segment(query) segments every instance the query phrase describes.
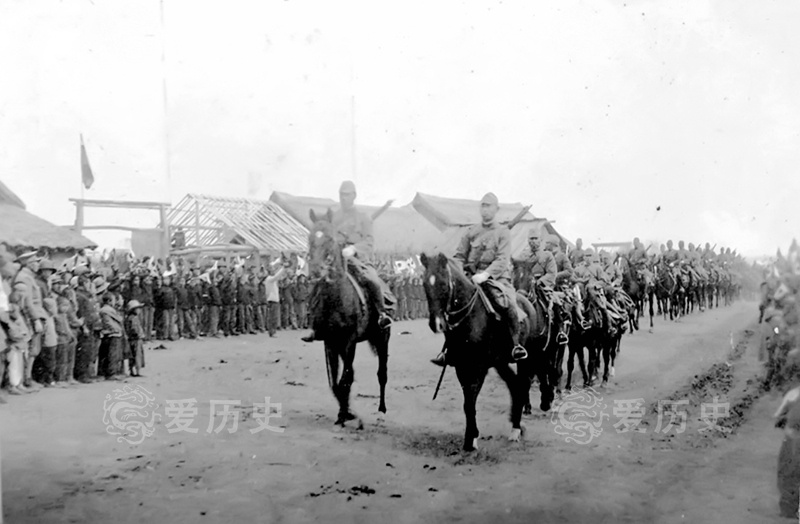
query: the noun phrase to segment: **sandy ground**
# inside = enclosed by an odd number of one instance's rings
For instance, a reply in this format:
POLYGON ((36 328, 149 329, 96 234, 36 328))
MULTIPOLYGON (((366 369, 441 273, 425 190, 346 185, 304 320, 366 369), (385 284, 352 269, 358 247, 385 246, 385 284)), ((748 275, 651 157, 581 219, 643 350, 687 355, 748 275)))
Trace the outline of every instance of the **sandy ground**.
MULTIPOLYGON (((676 323, 657 321, 655 335, 642 332, 625 336, 614 380, 599 392, 608 407, 602 433, 587 444, 570 443, 557 433, 549 415, 538 413, 524 419, 527 431, 522 443, 507 442, 509 397, 504 385, 492 371, 478 402, 478 421, 482 436, 477 453, 460 453, 464 425, 460 389, 453 370, 449 370, 436 402, 431 400, 439 370, 428 362, 441 348, 441 335, 432 335, 423 321, 395 323, 390 348, 386 417, 377 414, 377 362, 365 344, 358 349, 353 407, 364 418, 364 430, 332 428, 337 406, 327 386, 322 344, 303 344, 299 332, 281 332, 274 340, 262 335, 225 339, 168 343, 168 350, 149 350, 143 378, 50 390, 12 399, 0 409, 4 502, 7 522, 326 522, 583 522, 600 523, 685 522, 791 522, 778 517, 776 461, 782 435, 769 418, 779 402, 777 395, 759 395, 753 379, 760 371, 755 333, 756 304, 739 302, 733 306, 687 317, 676 323), (152 435, 136 446, 108 434, 103 420, 105 396, 126 385, 141 385, 153 393, 161 415, 167 400, 197 398, 196 434, 167 432, 168 416, 161 416, 152 435), (619 433, 614 429, 613 400, 642 398, 651 409, 660 399, 690 398, 686 430, 656 435, 657 414, 649 408, 640 433, 619 433), (700 434, 700 402, 711 402, 713 393, 738 406, 743 416, 731 418, 732 433, 700 434), (239 428, 232 433, 208 431, 211 400, 241 401, 239 428), (251 407, 268 396, 281 404, 282 417, 270 420, 284 432, 250 432, 258 426, 251 407), (710 381, 701 380, 710 368, 710 381)), ((538 406, 538 387, 532 388, 532 401, 538 406)))

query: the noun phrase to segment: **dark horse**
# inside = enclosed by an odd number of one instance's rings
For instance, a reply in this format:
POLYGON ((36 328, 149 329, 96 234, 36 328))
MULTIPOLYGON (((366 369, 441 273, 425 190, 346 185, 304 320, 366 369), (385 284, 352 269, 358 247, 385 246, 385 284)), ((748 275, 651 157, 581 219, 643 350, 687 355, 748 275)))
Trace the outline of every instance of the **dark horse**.
POLYGON ((390 336, 390 329, 380 330, 377 321, 377 313, 367 306, 362 290, 358 289, 355 280, 348 275, 341 247, 336 240, 332 221, 332 213, 330 208, 325 216, 318 218, 311 209, 310 216, 313 223, 309 236, 309 269, 312 278, 316 280, 313 294, 311 320, 312 327, 324 342, 329 385, 339 403, 339 413, 335 424, 343 426, 348 420, 360 420, 350 409, 349 403, 350 391, 354 378, 353 362, 357 343, 367 341, 378 358, 378 379, 380 387, 379 412, 386 413, 385 390, 387 378, 388 343, 390 336))
POLYGON ((625 292, 633 301, 636 307, 636 313, 631 315, 629 320, 631 333, 635 330, 639 330, 638 318, 644 316, 644 310, 645 304, 649 302, 650 327, 649 331, 653 333, 653 315, 654 317, 653 304, 654 286, 652 280, 647 278, 644 271, 631 264, 629 257, 624 256, 620 258, 625 262, 622 264, 623 280, 622 287, 625 292))
POLYGON ((531 303, 521 294, 517 294, 517 303, 525 313, 519 340, 528 352, 528 358, 518 362, 516 372, 511 368, 510 357, 512 345, 509 330, 493 311, 483 290, 468 278, 453 259, 441 253, 429 258, 424 253, 420 258, 425 268, 423 283, 429 307, 429 326, 434 333, 444 331, 449 364, 454 366, 463 391, 466 426, 463 449, 470 452, 475 449, 479 433, 476 421, 476 402, 489 368, 495 368, 510 390, 512 431, 509 440, 518 441, 522 432, 521 419, 534 371, 539 379, 541 395, 540 408, 544 411, 549 411, 553 398, 552 389, 548 387, 548 375, 543 365, 544 354, 533 333, 536 322, 536 313, 531 303))
POLYGON ((663 314, 665 320, 668 313, 671 321, 675 318, 674 303, 676 299, 677 281, 671 267, 663 261, 656 266, 656 289, 655 293, 659 304, 659 309, 663 314))
MULTIPOLYGON (((513 271, 513 281, 515 289, 529 300, 537 313, 536 319, 542 320, 532 335, 537 339, 537 346, 544 348, 545 368, 548 374, 548 387, 553 390, 554 398, 562 393, 561 386, 563 375, 563 363, 567 346, 567 342, 559 342, 559 333, 563 332, 561 340, 566 341, 570 335, 571 313, 572 304, 565 304, 566 298, 563 292, 552 291, 554 297, 559 295, 562 300, 554 300, 548 317, 546 298, 543 292, 534 285, 532 275, 533 263, 528 261, 515 261, 513 271)), ((529 399, 524 406, 524 414, 531 414, 531 407, 529 399)))

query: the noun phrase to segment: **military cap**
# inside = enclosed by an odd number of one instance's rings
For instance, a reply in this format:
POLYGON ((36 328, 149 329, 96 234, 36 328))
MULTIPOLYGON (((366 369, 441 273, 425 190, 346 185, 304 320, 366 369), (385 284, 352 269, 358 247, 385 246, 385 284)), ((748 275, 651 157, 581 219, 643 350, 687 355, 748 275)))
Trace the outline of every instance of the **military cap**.
POLYGON ((483 204, 498 205, 499 203, 498 199, 494 193, 490 192, 484 195, 481 200, 481 204, 483 204))
POLYGON ((536 238, 541 238, 541 235, 537 228, 530 228, 528 232, 528 237, 529 239, 536 238))
POLYGON ((41 272, 49 270, 54 272, 55 273, 57 269, 53 263, 48 259, 45 258, 40 261, 40 266, 37 272, 41 272))
POLYGON ((340 193, 356 193, 355 183, 349 180, 346 180, 341 183, 339 190, 340 193))
POLYGON ((556 235, 552 234, 548 234, 550 235, 547 235, 546 240, 547 244, 552 245, 559 245, 560 243, 560 238, 556 235))
POLYGON ((33 250, 34 251, 29 251, 21 254, 17 257, 16 262, 23 264, 29 261, 37 256, 37 251, 33 250))
POLYGON ((79 276, 90 272, 88 266, 84 264, 80 264, 80 265, 75 266, 72 271, 75 276, 79 276))

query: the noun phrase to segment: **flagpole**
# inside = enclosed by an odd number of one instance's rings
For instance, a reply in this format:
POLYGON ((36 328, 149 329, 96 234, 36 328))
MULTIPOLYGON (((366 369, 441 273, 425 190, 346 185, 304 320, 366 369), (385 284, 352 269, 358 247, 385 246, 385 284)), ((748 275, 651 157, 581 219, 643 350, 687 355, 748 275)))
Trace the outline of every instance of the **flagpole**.
POLYGON ((162 89, 164 125, 163 131, 164 135, 165 170, 167 187, 168 193, 171 192, 170 148, 169 145, 168 119, 168 105, 167 90, 165 49, 166 45, 164 9, 164 0, 160 0, 161 46, 162 85, 162 89))

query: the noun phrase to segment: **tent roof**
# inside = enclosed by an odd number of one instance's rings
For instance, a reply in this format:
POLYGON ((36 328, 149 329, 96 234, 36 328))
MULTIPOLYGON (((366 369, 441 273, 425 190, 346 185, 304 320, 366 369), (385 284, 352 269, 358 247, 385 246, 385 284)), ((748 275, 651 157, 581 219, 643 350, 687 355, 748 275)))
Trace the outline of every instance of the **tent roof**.
POLYGON ((26 207, 23 201, 0 180, 0 204, 6 204, 15 206, 25 210, 26 207))
MULTIPOLYGON (((474 200, 446 198, 421 193, 417 193, 412 202, 413 207, 437 227, 443 230, 448 227, 470 225, 478 223, 480 219, 480 200, 474 200)), ((519 203, 500 203, 496 219, 501 223, 507 223, 514 219, 526 207, 519 203)), ((530 213, 526 211, 523 216, 521 221, 533 221, 537 218, 530 213)))
POLYGON ((307 247, 307 229, 279 206, 273 202, 241 198, 218 197, 189 193, 169 211, 168 220, 172 229, 184 228, 186 245, 203 246, 238 242, 250 245, 261 251, 274 253, 284 251, 304 251, 307 247))
MULTIPOLYGON (((423 217, 410 205, 399 207, 389 207, 373 221, 375 252, 379 254, 417 254, 439 239, 440 233, 430 222, 423 217)), ((287 193, 275 191, 270 197, 270 201, 275 202, 296 220, 300 222, 308 229, 312 226, 308 211, 313 209, 316 214, 324 214, 329 208, 334 210, 339 208, 339 203, 331 199, 291 195, 287 193)), ((381 208, 377 206, 356 205, 358 209, 371 216, 381 208)))
POLYGON ((47 248, 57 250, 92 248, 96 247, 96 243, 81 235, 67 228, 55 225, 30 213, 18 205, 6 203, 2 196, 0 196, 0 237, 0 242, 12 248, 28 248, 32 249, 47 248))

